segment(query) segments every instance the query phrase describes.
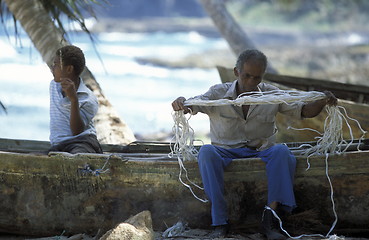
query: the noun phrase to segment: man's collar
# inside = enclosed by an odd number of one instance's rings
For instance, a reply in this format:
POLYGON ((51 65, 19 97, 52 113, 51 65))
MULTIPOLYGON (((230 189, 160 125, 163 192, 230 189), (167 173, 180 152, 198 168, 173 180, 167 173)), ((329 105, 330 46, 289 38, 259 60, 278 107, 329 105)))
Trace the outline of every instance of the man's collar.
MULTIPOLYGON (((237 92, 237 78, 234 82, 233 80, 231 87, 229 88, 224 96, 225 99, 229 99, 232 100, 236 99, 238 97, 237 92)), ((261 83, 257 86, 259 92, 263 92, 261 83)))
POLYGON ((233 100, 237 98, 237 89, 236 91, 237 83, 237 78, 234 82, 233 80, 231 87, 229 88, 224 96, 224 98, 233 100))

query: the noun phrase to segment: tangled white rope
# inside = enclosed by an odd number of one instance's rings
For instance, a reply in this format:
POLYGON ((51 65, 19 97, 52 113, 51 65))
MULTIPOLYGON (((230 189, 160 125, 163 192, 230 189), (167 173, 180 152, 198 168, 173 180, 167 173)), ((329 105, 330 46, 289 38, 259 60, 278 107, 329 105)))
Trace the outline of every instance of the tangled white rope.
POLYGON ((258 91, 241 94, 234 100, 225 99, 213 100, 190 99, 185 102, 186 106, 198 105, 199 106, 216 106, 229 105, 231 104, 239 106, 244 105, 269 104, 289 103, 313 101, 323 99, 327 96, 324 93, 315 91, 305 92, 289 90, 274 90, 272 91, 262 92, 258 91))
MULTIPOLYGON (((273 214, 276 216, 280 223, 280 227, 290 238, 294 239, 298 239, 302 237, 328 237, 335 227, 338 220, 337 213, 335 207, 333 186, 328 172, 328 158, 330 154, 340 154, 346 151, 350 146, 353 142, 354 138, 351 127, 347 119, 354 121, 356 123, 362 134, 359 138, 359 142, 357 146, 357 150, 360 151, 359 147, 362 140, 363 140, 366 133, 362 128, 357 120, 350 117, 348 115, 345 108, 340 106, 327 106, 326 109, 328 115, 324 123, 324 133, 319 133, 318 131, 311 129, 299 129, 289 128, 296 130, 311 130, 316 132, 320 134, 320 137, 316 137, 318 140, 315 146, 308 145, 308 147, 303 153, 303 155, 307 156, 307 166, 308 164, 307 171, 310 167, 309 158, 316 155, 319 156, 325 155, 325 165, 326 167, 325 172, 330 188, 330 196, 332 204, 332 209, 335 219, 329 231, 325 236, 318 234, 306 235, 306 234, 295 237, 290 236, 287 231, 283 229, 282 222, 273 210, 273 214), (343 120, 344 120, 349 130, 351 139, 349 143, 343 138, 343 120), (343 113, 339 110, 342 109, 343 113)), ((299 147, 303 147, 303 145, 299 147)))
MULTIPOLYGON (((327 113, 327 117, 324 123, 324 133, 321 133, 315 130, 307 128, 308 129, 297 129, 290 127, 290 129, 299 130, 309 130, 317 132, 320 136, 316 138, 318 143, 314 146, 308 145, 303 145, 299 147, 303 147, 308 146, 308 149, 302 153, 308 158, 315 155, 340 154, 347 150, 353 142, 354 138, 352 130, 348 120, 354 121, 356 123, 362 134, 359 138, 358 151, 361 142, 364 138, 366 131, 362 129, 359 122, 355 119, 349 117, 345 108, 340 106, 327 106, 326 109, 327 113), (343 136, 343 121, 345 122, 350 134, 351 141, 349 142, 346 141, 343 136)), ((308 170, 310 166, 308 162, 308 170)))
POLYGON ((203 190, 203 188, 199 186, 190 180, 188 176, 188 173, 182 161, 191 160, 195 160, 198 153, 193 144, 194 140, 194 130, 190 126, 188 122, 192 115, 187 119, 182 111, 176 111, 172 114, 175 123, 172 130, 174 133, 174 145, 170 144, 171 148, 171 152, 169 153, 169 157, 174 158, 172 157, 177 156, 178 161, 180 168, 179 179, 181 183, 189 189, 195 198, 203 202, 208 202, 208 199, 203 199, 199 197, 194 193, 192 189, 191 184, 199 189, 203 190), (186 173, 186 178, 190 184, 186 183, 182 180, 182 170, 186 173))
MULTIPOLYGON (((346 151, 353 142, 354 139, 350 125, 347 119, 355 121, 362 133, 358 146, 360 146, 360 142, 364 137, 366 132, 361 127, 358 121, 349 117, 346 111, 343 107, 335 106, 327 106, 326 110, 328 114, 324 124, 324 134, 312 129, 294 129, 297 130, 312 130, 322 135, 318 138, 316 146, 306 145, 299 146, 308 148, 303 152, 307 159, 308 169, 310 168, 309 157, 316 155, 325 155, 326 169, 326 175, 330 186, 332 207, 335 217, 335 219, 330 230, 326 235, 327 238, 334 228, 338 220, 333 197, 333 187, 328 172, 328 158, 329 154, 340 154, 346 151), (348 144, 343 138, 342 121, 344 120, 350 131, 351 140, 348 144), (341 108, 344 113, 339 112, 341 108), (347 147, 343 148, 344 144, 347 147)), ((327 96, 321 92, 312 91, 308 92, 285 90, 276 90, 267 92, 252 92, 241 95, 234 100, 225 99, 213 100, 192 99, 185 101, 185 106, 191 106, 195 105, 206 106, 219 106, 232 104, 237 106, 259 104, 278 104, 283 103, 290 104, 296 102, 308 102, 323 99, 327 96)), ((187 119, 182 111, 177 111, 173 113, 173 118, 175 123, 173 129, 175 143, 170 156, 178 155, 177 156, 180 167, 180 172, 179 179, 185 186, 189 188, 192 194, 201 201, 208 202, 196 196, 192 190, 190 185, 184 183, 181 178, 182 169, 186 172, 186 176, 189 182, 200 189, 203 189, 188 179, 187 171, 184 166, 182 161, 189 160, 196 160, 197 150, 193 147, 194 133, 193 129, 189 126, 188 121, 191 116, 187 119)), ((295 239, 307 236, 323 236, 321 235, 303 235, 296 237, 291 237, 286 230, 282 229, 282 223, 279 217, 276 216, 279 220, 281 229, 290 237, 295 239)), ((276 214, 273 210, 273 214, 276 214)))

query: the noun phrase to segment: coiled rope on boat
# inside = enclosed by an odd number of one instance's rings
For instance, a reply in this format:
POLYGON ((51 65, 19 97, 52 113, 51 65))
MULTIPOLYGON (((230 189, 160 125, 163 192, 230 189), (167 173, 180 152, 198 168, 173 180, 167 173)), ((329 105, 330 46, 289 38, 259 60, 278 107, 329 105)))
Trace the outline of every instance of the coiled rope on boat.
MULTIPOLYGON (((362 129, 358 121, 348 116, 344 107, 327 105, 326 110, 328 115, 324 123, 324 133, 320 133, 313 129, 298 129, 290 128, 296 130, 310 130, 319 133, 320 135, 315 146, 307 145, 303 145, 300 147, 307 147, 303 154, 307 157, 307 171, 310 167, 309 160, 310 156, 318 155, 320 156, 325 155, 326 170, 326 175, 330 186, 332 207, 335 218, 331 228, 325 237, 328 237, 334 228, 338 220, 333 195, 333 187, 328 172, 328 158, 330 154, 340 154, 346 151, 353 142, 354 138, 352 132, 348 119, 356 122, 363 135, 359 139, 359 146, 364 137, 366 132, 362 129), (343 119, 349 129, 351 138, 349 143, 343 139, 343 129, 342 131, 343 119), (347 146, 341 150, 343 145, 347 146)), ((267 92, 253 92, 242 94, 234 100, 225 99, 213 100, 203 100, 195 98, 185 101, 184 106, 191 106, 195 105, 202 106, 219 106, 232 104, 237 106, 248 105, 273 104, 281 104, 279 103, 291 104, 297 102, 309 102, 319 100, 326 98, 325 93, 313 91, 308 92, 289 90, 275 90, 267 92)), ((195 194, 189 184, 184 183, 181 177, 182 169, 186 174, 186 179, 194 186, 200 189, 203 189, 188 178, 188 173, 182 162, 188 160, 195 160, 198 153, 193 144, 194 138, 194 131, 189 124, 192 113, 187 119, 183 111, 176 111, 172 114, 174 121, 173 131, 174 135, 174 144, 169 155, 171 157, 177 156, 180 167, 179 181, 189 189, 195 198, 203 202, 207 202, 209 200, 202 199, 195 194)), ((296 239, 306 236, 324 236, 319 234, 313 235, 303 235, 296 237, 291 237, 286 230, 283 229, 281 220, 272 209, 266 206, 266 209, 270 209, 280 222, 281 229, 290 237, 296 239)))

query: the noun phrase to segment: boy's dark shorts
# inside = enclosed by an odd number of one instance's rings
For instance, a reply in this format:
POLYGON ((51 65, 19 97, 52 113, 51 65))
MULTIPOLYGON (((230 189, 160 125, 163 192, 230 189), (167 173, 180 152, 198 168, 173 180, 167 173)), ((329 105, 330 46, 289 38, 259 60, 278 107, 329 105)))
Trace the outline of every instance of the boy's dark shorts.
POLYGON ((60 152, 68 152, 73 154, 78 153, 103 153, 100 145, 95 134, 87 134, 68 140, 62 142, 57 145, 52 146, 49 150, 49 152, 53 151, 60 152))

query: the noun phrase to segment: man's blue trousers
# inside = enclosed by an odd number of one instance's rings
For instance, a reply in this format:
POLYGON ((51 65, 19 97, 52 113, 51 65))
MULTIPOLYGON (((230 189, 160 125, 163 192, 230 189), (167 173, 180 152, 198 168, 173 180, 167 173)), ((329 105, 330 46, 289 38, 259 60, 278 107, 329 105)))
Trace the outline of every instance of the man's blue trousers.
POLYGON ((227 206, 224 194, 224 168, 230 164, 234 158, 261 158, 266 164, 266 170, 268 185, 268 205, 275 201, 285 206, 290 210, 296 207, 295 199, 293 189, 293 182, 296 165, 296 159, 286 145, 278 144, 262 151, 259 151, 247 148, 243 148, 227 149, 212 145, 205 145, 201 147, 198 156, 198 162, 205 192, 211 203, 212 226, 215 226, 227 224, 228 219, 227 212, 227 206))

